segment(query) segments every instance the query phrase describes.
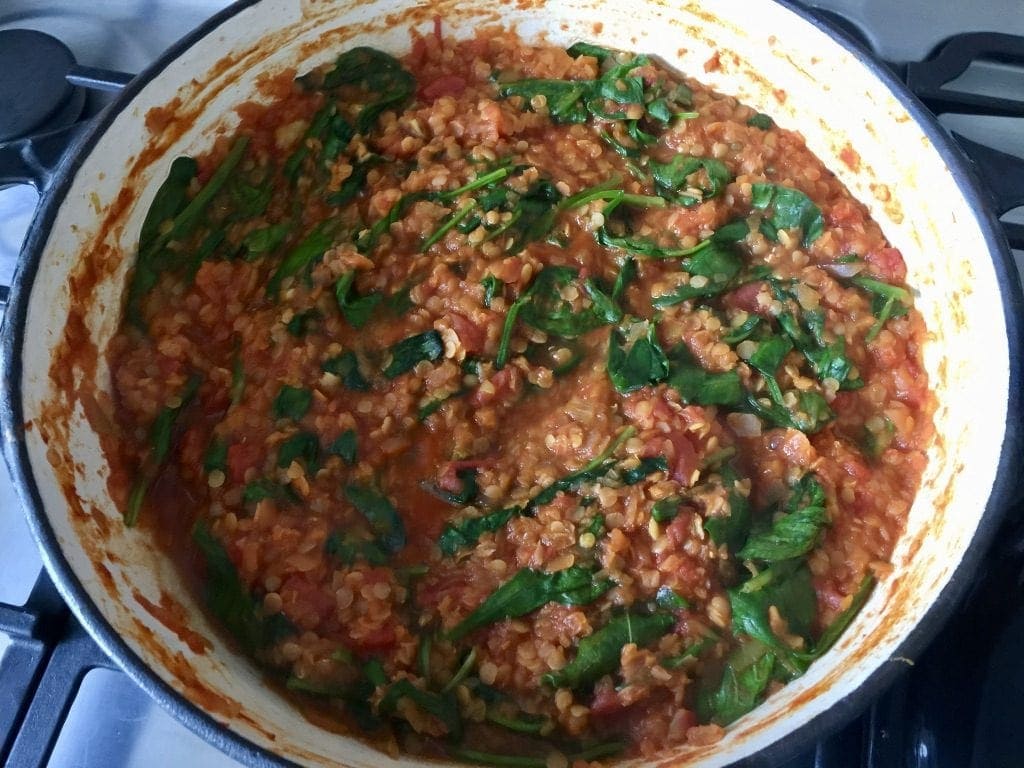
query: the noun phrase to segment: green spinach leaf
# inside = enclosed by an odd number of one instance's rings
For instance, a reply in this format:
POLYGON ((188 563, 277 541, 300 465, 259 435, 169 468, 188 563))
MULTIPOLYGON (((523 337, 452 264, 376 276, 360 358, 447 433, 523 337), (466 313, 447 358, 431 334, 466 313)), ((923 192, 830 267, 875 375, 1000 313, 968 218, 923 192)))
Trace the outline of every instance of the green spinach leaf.
POLYGON ((275 420, 288 419, 298 422, 305 416, 312 404, 312 392, 306 388, 282 385, 273 403, 272 412, 275 420))
POLYGON ((281 444, 278 453, 277 467, 282 468, 288 468, 293 461, 301 461, 305 466, 308 474, 315 475, 320 467, 320 446, 318 437, 310 432, 299 432, 281 444))
POLYGON ((368 521, 377 539, 388 552, 395 553, 404 548, 406 541, 406 533, 402 519, 390 501, 380 492, 371 488, 355 485, 348 485, 344 490, 346 498, 368 521))
POLYGON ((348 429, 332 442, 328 449, 328 453, 338 456, 350 467, 356 463, 357 455, 357 435, 354 429, 348 429))
POLYGON ((344 317, 353 328, 360 329, 368 322, 373 312, 383 299, 383 295, 375 293, 362 297, 358 296, 354 286, 355 272, 347 272, 340 277, 335 284, 334 292, 337 303, 344 317))
POLYGON ((390 358, 382 373, 388 378, 394 378, 411 370, 421 361, 433 362, 444 356, 444 345, 439 333, 435 330, 430 330, 401 340, 389 349, 390 358))
POLYGON ((443 554, 449 557, 454 556, 459 550, 474 547, 484 533, 493 533, 504 527, 512 517, 522 514, 522 507, 513 506, 496 510, 478 517, 466 518, 460 521, 446 524, 438 542, 440 548, 443 554))
POLYGON ((665 164, 650 159, 648 163, 656 186, 661 194, 669 196, 674 202, 688 207, 721 195, 733 177, 727 166, 722 161, 712 158, 677 155, 665 164), (703 171, 706 178, 704 182, 695 176, 699 171, 703 171), (688 194, 691 190, 699 194, 688 194))
POLYGON ((322 364, 321 369, 338 377, 346 388, 355 391, 367 391, 371 386, 361 372, 358 358, 354 351, 350 350, 327 360, 322 364))
POLYGON ((656 337, 654 324, 646 321, 638 321, 613 329, 609 342, 607 365, 607 372, 618 393, 625 394, 663 381, 669 376, 669 362, 656 337))
POLYGON ((556 688, 580 689, 591 685, 604 675, 613 673, 619 668, 622 647, 633 642, 639 647, 647 646, 667 633, 676 623, 675 614, 658 612, 648 615, 632 615, 628 613, 612 619, 604 626, 580 641, 576 655, 570 663, 560 670, 546 674, 541 678, 544 683, 556 688))
POLYGON ((589 604, 611 589, 614 584, 610 579, 596 579, 593 571, 576 565, 562 571, 551 573, 529 569, 521 569, 513 577, 485 599, 483 603, 448 633, 449 639, 457 642, 473 631, 502 620, 519 617, 531 613, 549 602, 555 602, 569 606, 589 604))
POLYGON ((716 373, 705 370, 694 358, 685 344, 680 344, 672 350, 669 356, 669 369, 668 384, 678 392, 684 403, 692 403, 702 405, 718 405, 736 407, 746 401, 739 374, 737 369, 716 373))
POLYGON ((652 301, 652 305, 658 308, 676 305, 693 298, 717 296, 727 290, 741 270, 743 263, 733 246, 726 242, 717 241, 713 237, 703 242, 710 243, 683 262, 683 269, 691 275, 690 282, 679 286, 674 293, 656 297, 652 301))
POLYGON ((207 606, 211 612, 237 640, 244 651, 253 654, 297 631, 282 613, 264 618, 260 604, 250 595, 223 545, 203 522, 199 520, 193 528, 192 537, 198 549, 205 559, 206 569, 203 592, 207 606))
POLYGON ((769 212, 764 222, 771 228, 773 239, 777 239, 777 232, 781 229, 802 229, 803 247, 808 247, 823 234, 825 226, 821 210, 802 192, 796 189, 776 184, 759 183, 752 186, 752 200, 754 207, 769 212))

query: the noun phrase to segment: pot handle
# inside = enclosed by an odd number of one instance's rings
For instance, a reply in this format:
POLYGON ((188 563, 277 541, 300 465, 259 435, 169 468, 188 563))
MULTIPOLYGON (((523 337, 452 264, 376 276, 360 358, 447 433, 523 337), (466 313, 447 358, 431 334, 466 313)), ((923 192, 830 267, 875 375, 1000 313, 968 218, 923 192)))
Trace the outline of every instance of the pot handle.
MULTIPOLYGON (((13 185, 31 185, 42 195, 47 192, 55 178, 65 156, 73 156, 73 148, 87 132, 93 121, 88 119, 55 130, 0 144, 0 190, 13 185)), ((71 85, 89 90, 115 92, 120 90, 135 76, 127 73, 77 65, 70 66, 65 78, 71 85)), ((7 303, 10 286, 0 285, 0 316, 7 303)))
POLYGON ((45 133, 0 144, 0 189, 17 184, 27 184, 33 186, 42 194, 48 189, 55 176, 60 164, 61 159, 74 143, 78 141, 91 125, 91 121, 84 121, 45 133))
MULTIPOLYGON (((1024 205, 1024 159, 970 140, 952 131, 952 136, 963 149, 976 166, 992 196, 997 214, 1001 216, 1013 209, 1024 205)), ((1024 223, 1001 222, 1011 246, 1015 248, 1024 248, 1024 223)))
MULTIPOLYGON (((0 190, 15 185, 31 185, 42 195, 49 189, 65 156, 70 156, 69 151, 85 134, 93 121, 84 121, 45 133, 0 144, 0 190)), ((6 285, 0 285, 0 316, 5 308, 9 298, 10 288, 6 285)))

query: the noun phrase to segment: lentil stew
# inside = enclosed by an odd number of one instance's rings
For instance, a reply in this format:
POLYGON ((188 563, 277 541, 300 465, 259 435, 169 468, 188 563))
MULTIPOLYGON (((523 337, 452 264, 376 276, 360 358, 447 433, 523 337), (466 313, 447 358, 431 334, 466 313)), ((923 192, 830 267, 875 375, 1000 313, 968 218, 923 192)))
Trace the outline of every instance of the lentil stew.
POLYGON ((926 328, 913 306, 901 254, 794 131, 647 58, 582 43, 566 49, 526 45, 510 31, 490 28, 468 42, 418 35, 402 60, 368 47, 347 50, 329 68, 275 79, 272 104, 244 104, 238 133, 218 137, 209 154, 175 159, 143 225, 121 326, 108 351, 131 486, 120 489, 126 524, 150 528, 200 590, 212 615, 298 704, 391 750, 504 765, 546 766, 657 752, 670 743, 705 744, 828 651, 889 568, 888 561, 920 482, 935 408, 920 358, 926 328))

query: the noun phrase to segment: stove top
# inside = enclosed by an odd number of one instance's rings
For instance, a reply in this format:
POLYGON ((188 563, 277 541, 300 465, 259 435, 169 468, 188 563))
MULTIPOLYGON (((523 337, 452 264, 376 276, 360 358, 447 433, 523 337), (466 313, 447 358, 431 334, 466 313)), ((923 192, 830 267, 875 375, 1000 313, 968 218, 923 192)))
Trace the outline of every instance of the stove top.
MULTIPOLYGON (((0 467, 0 758, 7 768, 144 768, 189 764, 193 768, 233 768, 238 764, 189 732, 156 705, 96 647, 68 611, 47 578, 5 470, 0 467)), ((1024 642, 1024 513, 1015 508, 988 566, 946 630, 860 718, 780 768, 1021 768, 1024 752, 1019 746, 1017 716, 1024 708, 1024 665, 1018 653, 1024 642)), ((932 0, 818 0, 808 3, 816 13, 845 29, 910 83, 947 129, 985 146, 972 148, 1005 213, 1002 217, 1020 271, 1024 271, 1024 161, 986 152, 985 147, 1024 157, 1024 17, 1019 0, 978 0, 972 3, 937 4, 932 0), (982 37, 962 37, 967 33, 990 33, 982 37), (961 36, 944 50, 943 42, 961 36)), ((84 5, 78 0, 4 0, 0 5, 0 30, 35 29, 59 38, 78 62, 76 82, 96 82, 92 68, 116 72, 138 72, 176 40, 229 3, 225 0, 112 0, 84 5)), ((4 187, 0 172, 0 286, 8 284, 39 197, 31 186, 4 187)), ((75 92, 83 118, 96 114, 112 98, 108 90, 89 88, 75 92)), ((0 104, 3 96, 4 49, 0 45, 0 104)), ((67 119, 40 107, 44 119, 67 119)), ((0 114, 0 143, 6 121, 0 114)))

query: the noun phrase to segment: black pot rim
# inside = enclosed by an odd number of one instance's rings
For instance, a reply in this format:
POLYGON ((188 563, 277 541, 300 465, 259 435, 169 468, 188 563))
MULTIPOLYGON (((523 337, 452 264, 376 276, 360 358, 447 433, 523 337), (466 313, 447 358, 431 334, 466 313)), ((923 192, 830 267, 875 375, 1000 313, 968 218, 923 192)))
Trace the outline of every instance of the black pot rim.
MULTIPOLYGON (((3 324, 0 353, 4 362, 0 408, 4 455, 46 566, 63 598, 100 647, 148 694, 189 729, 236 760, 250 766, 288 768, 296 765, 229 729, 180 694, 153 672, 114 630, 82 587, 64 556, 44 510, 31 468, 24 437, 20 388, 25 325, 31 290, 55 217, 84 160, 113 121, 147 84, 190 48, 239 13, 262 0, 240 0, 203 23, 162 54, 151 66, 130 82, 85 135, 64 157, 53 184, 45 191, 37 215, 22 250, 3 324)), ((1018 484, 1015 472, 1024 446, 1019 416, 1024 372, 1022 368, 1020 319, 1024 316, 1024 299, 1009 248, 972 164, 925 107, 886 66, 868 55, 851 36, 787 0, 774 1, 813 25, 865 65, 900 101, 946 162, 964 198, 973 211, 992 257, 1001 294, 1010 354, 1006 429, 992 490, 974 537, 947 585, 891 658, 836 704, 734 766, 776 766, 850 720, 892 683, 908 659, 914 659, 951 616, 987 553, 1009 505, 1017 496, 1018 484)))

